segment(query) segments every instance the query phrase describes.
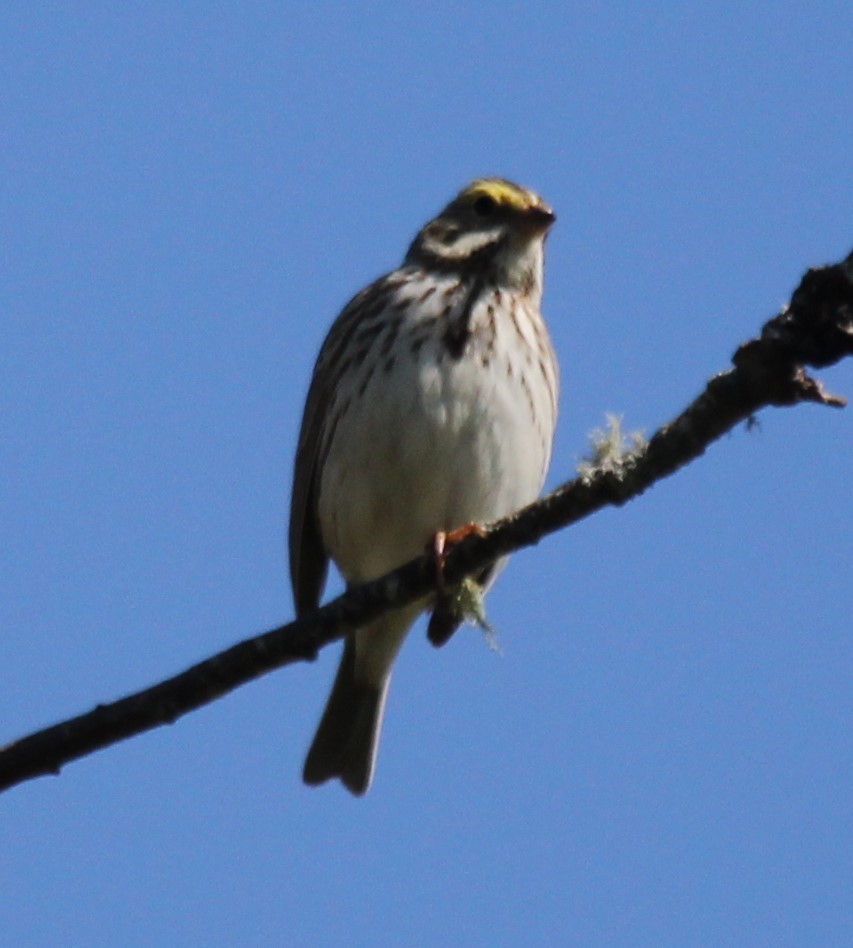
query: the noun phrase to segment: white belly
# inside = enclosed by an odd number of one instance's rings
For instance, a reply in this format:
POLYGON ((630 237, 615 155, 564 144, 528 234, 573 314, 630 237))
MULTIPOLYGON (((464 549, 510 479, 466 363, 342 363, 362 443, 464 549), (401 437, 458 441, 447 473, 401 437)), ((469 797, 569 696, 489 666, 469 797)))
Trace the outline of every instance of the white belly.
MULTIPOLYGON (((380 367, 374 372, 362 398, 347 398, 347 392, 337 392, 340 404, 348 404, 334 430, 320 479, 319 514, 324 543, 343 575, 350 581, 369 580, 422 553, 437 530, 449 530, 469 522, 484 522, 504 516, 535 499, 541 489, 549 458, 555 420, 553 395, 543 385, 523 385, 521 377, 540 370, 538 351, 498 346, 484 366, 481 358, 453 360, 437 340, 423 344, 418 364, 410 351, 397 355, 390 368, 380 367)), ((499 324, 498 338, 513 339, 499 324)))

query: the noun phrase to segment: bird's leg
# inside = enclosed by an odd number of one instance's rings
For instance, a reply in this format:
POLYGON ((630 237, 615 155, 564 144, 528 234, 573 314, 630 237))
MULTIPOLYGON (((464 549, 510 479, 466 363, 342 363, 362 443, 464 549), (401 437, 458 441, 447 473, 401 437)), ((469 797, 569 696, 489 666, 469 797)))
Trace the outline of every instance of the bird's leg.
POLYGON ((444 568, 447 552, 450 547, 460 542, 470 535, 475 534, 481 537, 485 537, 486 533, 480 525, 474 522, 470 522, 450 531, 437 530, 427 546, 427 552, 432 554, 435 560, 436 570, 436 584, 439 591, 443 591, 445 587, 444 578, 444 568))
MULTIPOLYGON (((436 570, 436 593, 427 632, 428 640, 438 648, 446 643, 466 617, 467 611, 463 603, 465 582, 461 587, 447 590, 444 577, 444 565, 448 549, 454 544, 460 542, 473 533, 485 537, 485 532, 478 524, 471 522, 451 531, 436 531, 431 541, 427 546, 427 551, 433 556, 436 570)), ((475 580, 467 580, 466 583, 475 584, 475 580)))

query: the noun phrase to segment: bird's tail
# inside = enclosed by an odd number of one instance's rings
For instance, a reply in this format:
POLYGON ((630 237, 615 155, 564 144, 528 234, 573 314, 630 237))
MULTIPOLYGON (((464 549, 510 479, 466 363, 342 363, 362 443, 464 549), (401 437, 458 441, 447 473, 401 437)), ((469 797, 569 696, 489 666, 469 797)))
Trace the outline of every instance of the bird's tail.
POLYGON ((315 785, 337 777, 353 794, 363 795, 369 787, 374 769, 384 706, 390 675, 386 675, 380 685, 358 680, 355 674, 356 647, 354 637, 350 636, 346 639, 341 660, 331 693, 306 758, 303 770, 303 779, 306 784, 315 785))

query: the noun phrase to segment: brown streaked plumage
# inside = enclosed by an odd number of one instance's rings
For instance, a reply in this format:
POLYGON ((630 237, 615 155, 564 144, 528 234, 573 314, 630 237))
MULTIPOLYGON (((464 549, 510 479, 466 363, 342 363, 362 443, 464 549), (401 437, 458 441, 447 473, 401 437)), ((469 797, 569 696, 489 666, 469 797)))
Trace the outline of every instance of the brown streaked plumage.
MULTIPOLYGON (((289 538, 291 579, 297 612, 301 616, 319 605, 330 558, 351 585, 373 579, 420 553, 438 531, 449 532, 468 522, 485 522, 507 514, 537 497, 547 468, 556 415, 557 367, 539 310, 542 284, 543 243, 555 215, 536 194, 503 179, 479 179, 466 188, 415 236, 402 266, 359 292, 334 322, 318 356, 305 406, 294 471, 289 538)), ((389 614, 348 636, 332 691, 304 765, 303 778, 311 785, 337 777, 355 794, 365 793, 372 779, 384 705, 394 658, 412 622, 425 608, 433 611, 427 635, 435 645, 446 643, 462 619, 451 593, 443 592, 428 600, 389 614)), ((497 564, 477 577, 484 588, 493 579, 497 564)))

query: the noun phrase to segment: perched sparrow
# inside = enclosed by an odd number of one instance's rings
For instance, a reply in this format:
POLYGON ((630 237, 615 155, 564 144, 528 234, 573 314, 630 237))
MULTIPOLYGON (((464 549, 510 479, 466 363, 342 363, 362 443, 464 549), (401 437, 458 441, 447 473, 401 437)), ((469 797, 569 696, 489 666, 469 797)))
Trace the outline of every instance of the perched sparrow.
MULTIPOLYGON (((299 616, 318 607, 330 558, 350 586, 374 579, 416 556, 440 533, 505 516, 538 497, 549 461, 557 407, 557 365, 540 311, 545 237, 556 216, 537 194, 503 179, 479 179, 470 184, 416 235, 401 266, 366 287, 348 303, 332 326, 317 358, 304 412, 295 463, 289 535, 291 580, 299 616)), ((370 786, 392 665, 406 633, 420 612, 432 609, 429 637, 437 645, 447 640, 461 621, 452 596, 443 590, 430 599, 396 610, 348 636, 333 688, 304 765, 304 782, 313 785, 338 777, 351 792, 362 795, 370 786)), ((484 588, 494 575, 494 566, 477 578, 484 588)))

